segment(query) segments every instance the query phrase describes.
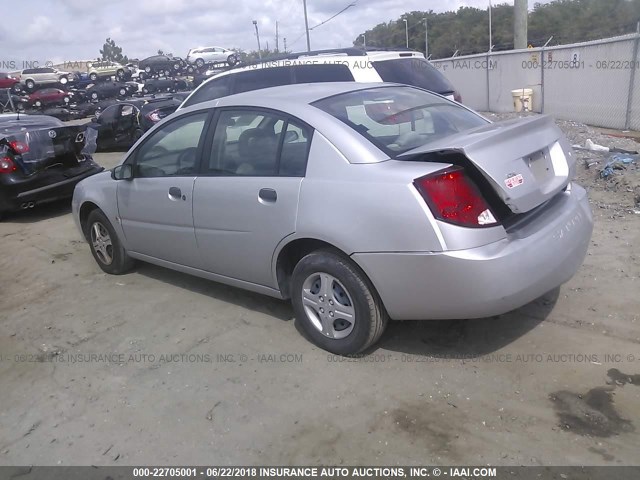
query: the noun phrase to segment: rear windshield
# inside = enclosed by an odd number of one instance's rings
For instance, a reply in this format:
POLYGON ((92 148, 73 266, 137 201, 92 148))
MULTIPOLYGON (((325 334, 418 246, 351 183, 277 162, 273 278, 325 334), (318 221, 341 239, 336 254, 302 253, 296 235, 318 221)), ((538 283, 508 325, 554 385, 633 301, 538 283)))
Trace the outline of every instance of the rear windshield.
POLYGON ((358 132, 387 154, 393 157, 431 142, 486 124, 486 120, 456 103, 420 89, 409 87, 382 87, 355 91, 330 97, 313 103, 313 105, 338 119, 358 132))
POLYGON ((404 84, 414 86, 445 95, 451 94, 456 90, 444 75, 423 58, 401 58, 389 60, 372 62, 374 67, 384 82, 388 82, 404 84))

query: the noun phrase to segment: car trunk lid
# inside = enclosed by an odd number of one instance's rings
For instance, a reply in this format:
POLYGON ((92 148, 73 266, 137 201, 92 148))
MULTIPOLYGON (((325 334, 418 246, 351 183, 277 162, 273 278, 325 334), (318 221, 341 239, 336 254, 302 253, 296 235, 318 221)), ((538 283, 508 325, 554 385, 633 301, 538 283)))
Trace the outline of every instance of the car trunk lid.
POLYGON ((33 129, 6 134, 0 140, 0 149, 13 151, 14 161, 25 175, 31 175, 40 171, 58 166, 67 168, 75 166, 85 159, 85 155, 89 155, 95 151, 95 135, 90 132, 85 132, 85 126, 64 126, 60 127, 49 127, 33 129))
POLYGON ((575 168, 575 159, 570 144, 550 116, 536 116, 521 119, 489 124, 432 142, 399 155, 397 160, 430 161, 430 154, 452 153, 457 152, 463 154, 483 176, 507 207, 514 213, 524 213, 533 209, 550 199, 566 187, 573 175, 575 168))

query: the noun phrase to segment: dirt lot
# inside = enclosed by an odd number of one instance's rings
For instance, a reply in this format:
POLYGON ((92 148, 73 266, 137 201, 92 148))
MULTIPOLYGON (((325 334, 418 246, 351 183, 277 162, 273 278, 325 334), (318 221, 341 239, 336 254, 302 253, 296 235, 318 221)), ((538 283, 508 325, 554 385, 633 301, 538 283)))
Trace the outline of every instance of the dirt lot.
MULTIPOLYGON (((0 464, 72 465, 191 464, 351 464, 638 465, 640 446, 640 293, 638 171, 632 165, 609 181, 596 178, 605 155, 579 152, 578 180, 589 189, 596 220, 590 253, 577 276, 562 288, 514 312, 487 320, 392 323, 376 350, 361 359, 338 359, 312 346, 296 331, 289 304, 144 264, 131 274, 117 277, 102 274, 76 231, 66 202, 8 217, 0 226, 0 464), (601 162, 584 169, 583 159, 601 162)), ((561 122, 572 142, 583 144, 588 137, 599 143, 637 149, 640 145, 632 140, 605 136, 586 126, 561 122)), ((122 154, 100 154, 95 157, 106 166, 113 166, 122 154)))

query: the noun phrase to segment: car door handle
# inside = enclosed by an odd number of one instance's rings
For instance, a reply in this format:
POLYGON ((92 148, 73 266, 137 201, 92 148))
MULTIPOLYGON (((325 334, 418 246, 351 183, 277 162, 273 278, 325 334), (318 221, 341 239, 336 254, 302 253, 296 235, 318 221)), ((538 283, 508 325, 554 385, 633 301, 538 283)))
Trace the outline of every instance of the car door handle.
POLYGON ((274 189, 268 188, 262 188, 259 192, 259 199, 265 202, 270 203, 275 203, 277 200, 277 193, 274 189))
POLYGON ((182 195, 181 189, 177 187, 170 187, 168 192, 168 196, 170 200, 178 200, 183 199, 181 200, 186 200, 186 195, 182 195))

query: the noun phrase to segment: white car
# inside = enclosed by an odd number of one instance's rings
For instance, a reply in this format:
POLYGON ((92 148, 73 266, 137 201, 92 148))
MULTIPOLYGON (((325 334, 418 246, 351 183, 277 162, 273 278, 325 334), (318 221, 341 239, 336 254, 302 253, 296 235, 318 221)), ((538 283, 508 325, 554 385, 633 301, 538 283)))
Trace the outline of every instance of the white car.
POLYGON ((402 50, 396 51, 382 51, 348 48, 342 49, 295 53, 269 60, 260 61, 231 68, 214 75, 202 83, 183 103, 180 108, 242 92, 290 84, 329 82, 351 82, 368 83, 389 82, 410 85, 429 90, 461 103, 462 99, 454 87, 441 72, 428 62, 422 53, 402 50))
POLYGON ((200 47, 192 49, 189 51, 186 58, 187 62, 194 64, 199 68, 201 68, 207 64, 226 63, 232 66, 238 62, 238 56, 236 52, 225 48, 212 46, 213 47, 200 47))

